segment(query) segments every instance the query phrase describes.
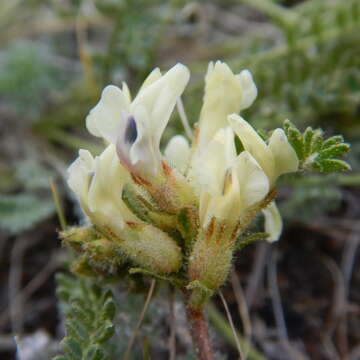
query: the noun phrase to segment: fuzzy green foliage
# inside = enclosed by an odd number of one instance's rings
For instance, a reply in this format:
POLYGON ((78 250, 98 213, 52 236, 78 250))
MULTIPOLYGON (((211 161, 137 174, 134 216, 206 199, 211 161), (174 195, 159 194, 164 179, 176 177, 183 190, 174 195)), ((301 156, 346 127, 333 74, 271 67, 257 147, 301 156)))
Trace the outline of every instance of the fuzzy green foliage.
POLYGON ((104 15, 114 22, 113 30, 109 40, 106 54, 97 54, 95 58, 103 74, 102 79, 105 83, 119 74, 126 78, 131 74, 132 81, 140 82, 151 69, 155 61, 156 51, 160 42, 161 31, 163 31, 168 21, 166 14, 171 9, 171 4, 164 4, 157 0, 125 0, 117 2, 115 1, 108 0, 95 2, 97 9, 104 15), (142 11, 138 11, 141 7, 142 11))
POLYGON ((0 227, 13 234, 19 233, 29 229, 42 220, 46 219, 54 210, 54 206, 51 200, 47 199, 41 199, 31 194, 23 193, 13 195, 0 195, 0 227))
MULTIPOLYGON (((127 348, 129 340, 137 324, 145 300, 142 295, 149 289, 148 283, 143 281, 143 277, 139 275, 132 276, 133 283, 126 283, 126 291, 110 291, 107 286, 91 278, 80 276, 73 276, 60 272, 57 276, 57 295, 60 300, 60 310, 64 314, 66 335, 62 347, 64 355, 57 356, 56 360, 84 360, 93 359, 84 354, 94 348, 98 349, 98 354, 103 354, 99 359, 121 359, 127 348), (71 357, 74 351, 78 353, 71 357), (113 331, 116 325, 116 332, 113 331)), ((156 343, 162 350, 167 351, 167 343, 162 340, 167 336, 167 328, 159 326, 159 323, 167 323, 169 314, 167 305, 158 297, 151 301, 141 329, 142 337, 148 338, 151 344, 156 343)), ((146 350, 146 345, 139 342, 139 346, 134 346, 130 359, 138 360, 143 359, 142 353, 146 350)))
POLYGON ((290 181, 292 188, 291 194, 288 199, 280 204, 281 212, 287 221, 293 221, 312 222, 326 212, 329 212, 337 209, 341 203, 342 195, 337 183, 337 179, 333 176, 312 175, 310 176, 301 176, 293 177, 290 181))
POLYGON ((31 228, 54 213, 54 206, 53 201, 50 195, 49 186, 50 173, 45 168, 35 161, 26 160, 18 162, 16 171, 13 175, 9 174, 2 174, 9 177, 14 188, 20 188, 22 191, 15 193, 9 192, 0 194, 0 227, 10 233, 15 234, 20 233, 31 228))
MULTIPOLYGON (((245 118, 250 120, 259 128, 270 128, 281 124, 285 118, 296 119, 297 123, 308 125, 325 121, 326 126, 333 125, 343 132, 351 123, 352 135, 355 127, 358 136, 360 128, 356 120, 360 89, 360 75, 358 70, 360 63, 360 48, 357 34, 360 30, 360 8, 358 0, 335 0, 330 2, 321 0, 311 0, 289 8, 296 21, 293 27, 281 28, 282 37, 276 32, 265 32, 260 35, 258 31, 248 32, 246 36, 222 42, 213 47, 209 59, 219 58, 226 59, 232 68, 239 71, 247 67, 253 74, 262 99, 245 112, 245 118)), ((186 99, 191 109, 191 118, 195 119, 199 109, 198 100, 201 96, 202 83, 196 83, 186 99)), ((204 65, 195 68, 202 71, 204 65)), ((252 2, 246 1, 250 6, 252 2)))
POLYGON ((40 113, 44 106, 50 99, 50 94, 53 94, 55 90, 61 87, 61 79, 59 70, 50 59, 48 55, 50 51, 47 47, 39 43, 25 42, 20 42, 12 45, 7 48, 0 66, 0 94, 14 110, 22 115, 26 114, 27 118, 33 118, 40 113))
POLYGON ((271 121, 278 124, 285 118, 292 118, 307 124, 315 121, 320 122, 332 113, 342 113, 349 117, 356 117, 356 109, 359 103, 359 97, 354 94, 360 94, 359 59, 360 48, 356 35, 360 30, 360 7, 358 1, 333 1, 331 5, 327 2, 314 0, 292 8, 299 19, 295 29, 287 29, 286 37, 290 42, 284 43, 279 46, 265 46, 265 50, 250 54, 248 59, 241 60, 241 65, 250 68, 253 72, 262 95, 261 104, 249 110, 250 117, 260 126, 269 126, 271 121))
POLYGON ((323 132, 321 129, 313 129, 309 126, 302 134, 297 127, 288 120, 285 120, 283 127, 285 132, 290 143, 293 147, 299 159, 300 163, 299 167, 303 170, 314 171, 318 171, 328 173, 350 170, 350 165, 346 162, 339 159, 345 155, 350 149, 350 145, 346 143, 341 135, 336 135, 326 139, 324 139, 323 132))
POLYGON ((62 341, 63 355, 58 356, 53 360, 111 360, 109 342, 115 331, 113 321, 116 311, 116 306, 112 292, 108 289, 99 286, 91 280, 78 277, 76 278, 63 274, 57 274, 57 280, 58 284, 57 293, 62 302, 63 310, 66 315, 66 321, 65 326, 66 336, 62 341))

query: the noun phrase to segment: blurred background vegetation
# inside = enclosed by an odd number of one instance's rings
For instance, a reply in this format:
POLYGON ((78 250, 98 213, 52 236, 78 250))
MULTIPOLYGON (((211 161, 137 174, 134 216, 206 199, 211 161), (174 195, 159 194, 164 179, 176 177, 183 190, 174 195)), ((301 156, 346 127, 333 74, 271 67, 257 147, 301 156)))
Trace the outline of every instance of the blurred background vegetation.
MULTIPOLYGON (((68 224, 78 223, 80 214, 64 182, 67 166, 75 157, 78 148, 85 148, 95 153, 102 147, 85 130, 85 116, 98 100, 101 89, 110 82, 119 85, 125 80, 134 93, 147 74, 156 66, 165 70, 177 62, 184 62, 192 71, 192 80, 184 96, 184 103, 191 123, 197 122, 203 91, 203 78, 209 61, 219 59, 228 62, 235 73, 245 68, 251 69, 259 91, 258 99, 243 116, 260 130, 267 131, 282 123, 287 117, 303 130, 307 126, 322 127, 328 135, 342 133, 352 146, 350 160, 353 172, 334 176, 289 176, 283 179, 280 191, 280 206, 286 221, 286 230, 280 242, 270 250, 264 243, 247 249, 236 258, 235 267, 245 291, 251 319, 253 345, 265 359, 360 359, 360 277, 357 251, 359 242, 360 130, 360 2, 356 0, 222 0, 200 1, 172 0, 2 0, 0 4, 0 261, 1 272, 0 315, 0 359, 14 359, 16 348, 11 333, 23 334, 18 341, 23 349, 21 359, 47 359, 57 352, 63 333, 62 309, 58 313, 53 272, 63 267, 65 256, 55 233, 60 227, 55 214, 57 203, 53 201, 53 193, 61 199, 68 224), (32 353, 30 344, 38 344, 39 349, 32 353), (275 284, 272 270, 279 272, 275 284), (281 298, 275 296, 280 288, 281 298)), ((191 356, 180 303, 175 299, 170 310, 152 311, 142 331, 141 344, 134 349, 134 358, 168 359, 167 335, 171 310, 177 314, 178 359, 191 356)), ((120 353, 128 341, 144 300, 142 295, 126 296, 117 288, 123 308, 118 309, 116 321, 121 322, 118 348, 110 354, 120 353)), ((234 343, 220 302, 216 298, 209 312, 218 349, 224 358, 236 359, 234 343)), ((233 281, 224 288, 237 328, 246 333, 243 316, 238 311, 233 281)), ((164 144, 174 133, 185 133, 175 113, 164 137, 164 144)), ((158 295, 151 306, 167 309, 158 295)), ((87 297, 86 283, 75 296, 87 297)), ((74 280, 73 288, 81 286, 74 280)))

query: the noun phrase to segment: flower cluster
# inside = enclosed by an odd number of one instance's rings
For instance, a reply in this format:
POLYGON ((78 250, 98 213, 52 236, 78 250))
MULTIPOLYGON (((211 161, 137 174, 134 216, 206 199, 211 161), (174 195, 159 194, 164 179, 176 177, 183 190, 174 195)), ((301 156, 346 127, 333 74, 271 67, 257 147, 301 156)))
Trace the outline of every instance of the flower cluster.
POLYGON ((162 154, 160 150, 160 140, 171 115, 189 80, 189 70, 179 63, 163 75, 157 68, 147 78, 134 99, 125 83, 121 88, 111 85, 104 89, 99 102, 91 111, 86 120, 87 129, 95 136, 103 138, 106 144, 105 150, 94 158, 88 151, 80 150, 79 156, 69 168, 68 184, 77 196, 90 224, 86 236, 65 233, 65 241, 87 255, 91 266, 101 268, 119 258, 116 264, 129 264, 137 266, 154 275, 178 277, 186 289, 192 291, 194 302, 200 302, 219 287, 226 279, 231 263, 237 239, 247 228, 256 215, 262 211, 265 216, 265 228, 269 241, 277 240, 281 231, 281 218, 274 202, 276 180, 281 174, 298 171, 299 159, 282 128, 274 130, 267 142, 238 114, 253 103, 257 95, 257 89, 249 71, 245 70, 235 75, 226 64, 218 61, 210 64, 205 79, 205 90, 202 108, 191 146, 185 137, 178 135, 170 140, 162 154), (236 141, 241 143, 241 152, 236 148, 236 141))

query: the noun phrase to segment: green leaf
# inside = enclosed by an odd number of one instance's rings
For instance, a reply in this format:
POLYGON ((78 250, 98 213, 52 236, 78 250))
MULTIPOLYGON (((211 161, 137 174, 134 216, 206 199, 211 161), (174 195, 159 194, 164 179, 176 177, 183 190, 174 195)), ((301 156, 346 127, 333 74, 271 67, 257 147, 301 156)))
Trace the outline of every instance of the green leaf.
POLYGON ((310 153, 311 151, 311 146, 313 137, 315 133, 313 129, 311 127, 307 127, 305 131, 303 136, 304 140, 304 154, 306 158, 310 153))
POLYGON ((68 336, 79 341, 80 343, 88 340, 88 334, 82 323, 76 320, 75 321, 70 319, 69 320, 65 325, 65 329, 68 336))
POLYGON ((86 307, 84 305, 81 300, 77 299, 72 302, 72 307, 73 311, 72 312, 72 316, 83 323, 86 328, 91 328, 93 322, 95 317, 95 314, 93 310, 86 307))
POLYGON ((110 319, 111 321, 114 317, 116 312, 116 306, 114 301, 112 297, 111 298, 107 298, 103 308, 102 311, 102 316, 106 319, 110 319))
POLYGON ((85 354, 85 359, 88 360, 102 360, 106 359, 106 356, 104 351, 98 346, 100 345, 91 345, 87 350, 87 351, 85 354))
POLYGON ((316 162, 316 168, 317 168, 322 172, 328 172, 326 173, 335 172, 339 172, 346 171, 351 169, 350 165, 346 162, 342 160, 336 159, 326 159, 318 162, 316 162))
POLYGON ((304 142, 303 137, 301 133, 289 120, 285 120, 284 125, 284 129, 290 143, 296 152, 297 156, 301 161, 304 157, 304 142))
POLYGON ((339 144, 344 142, 343 136, 341 135, 337 135, 333 136, 324 141, 322 145, 322 149, 325 149, 332 146, 336 144, 339 144))
POLYGON ((320 151, 321 148, 323 143, 323 133, 321 129, 316 129, 312 138, 310 153, 310 154, 314 154, 320 151))
POLYGON ((97 329, 97 330, 94 335, 92 340, 97 343, 101 344, 107 341, 113 336, 115 332, 115 328, 111 321, 107 320, 97 329))
POLYGON ((51 199, 43 199, 32 194, 28 193, 21 193, 14 195, 0 195, 0 227, 14 234, 22 232, 30 228, 36 224, 50 216, 54 211, 54 205, 51 199))
POLYGON ((76 320, 74 320, 68 319, 70 320, 66 322, 65 327, 65 328, 67 335, 74 339, 78 340, 79 343, 83 343, 87 341, 89 338, 88 334, 86 330, 86 329, 82 323, 76 320))
POLYGON ((116 308, 112 292, 106 286, 99 286, 93 279, 78 277, 72 277, 64 274, 60 274, 56 277, 58 284, 58 290, 62 295, 62 309, 66 316, 65 328, 66 330, 66 336, 62 343, 64 354, 64 358, 68 360, 87 360, 91 359, 102 360, 110 360, 109 351, 109 341, 112 337, 115 331, 115 326, 112 321, 115 316, 116 308))
POLYGON ((339 143, 341 144, 336 144, 328 147, 323 150, 321 150, 318 156, 318 159, 325 159, 338 158, 344 156, 350 149, 350 145, 345 143, 339 143))
POLYGON ((344 156, 350 149, 350 145, 343 142, 343 137, 340 135, 333 136, 325 140, 321 129, 313 129, 309 126, 303 134, 288 120, 285 120, 283 127, 288 138, 289 142, 295 150, 300 161, 299 168, 305 170, 316 170, 322 172, 336 172, 349 170, 350 166, 344 161, 337 159, 344 156))
POLYGON ((62 341, 62 345, 66 353, 73 358, 79 360, 82 358, 82 350, 80 345, 75 339, 67 337, 62 341))

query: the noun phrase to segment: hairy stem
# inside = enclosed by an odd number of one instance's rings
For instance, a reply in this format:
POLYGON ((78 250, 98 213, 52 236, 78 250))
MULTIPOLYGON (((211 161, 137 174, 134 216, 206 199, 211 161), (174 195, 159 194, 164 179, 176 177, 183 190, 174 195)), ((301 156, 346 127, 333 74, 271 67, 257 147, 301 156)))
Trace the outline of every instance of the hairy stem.
POLYGON ((198 309, 188 305, 186 310, 189 326, 190 331, 196 354, 199 360, 213 360, 214 356, 209 336, 207 320, 206 320, 204 315, 202 309, 198 309))

